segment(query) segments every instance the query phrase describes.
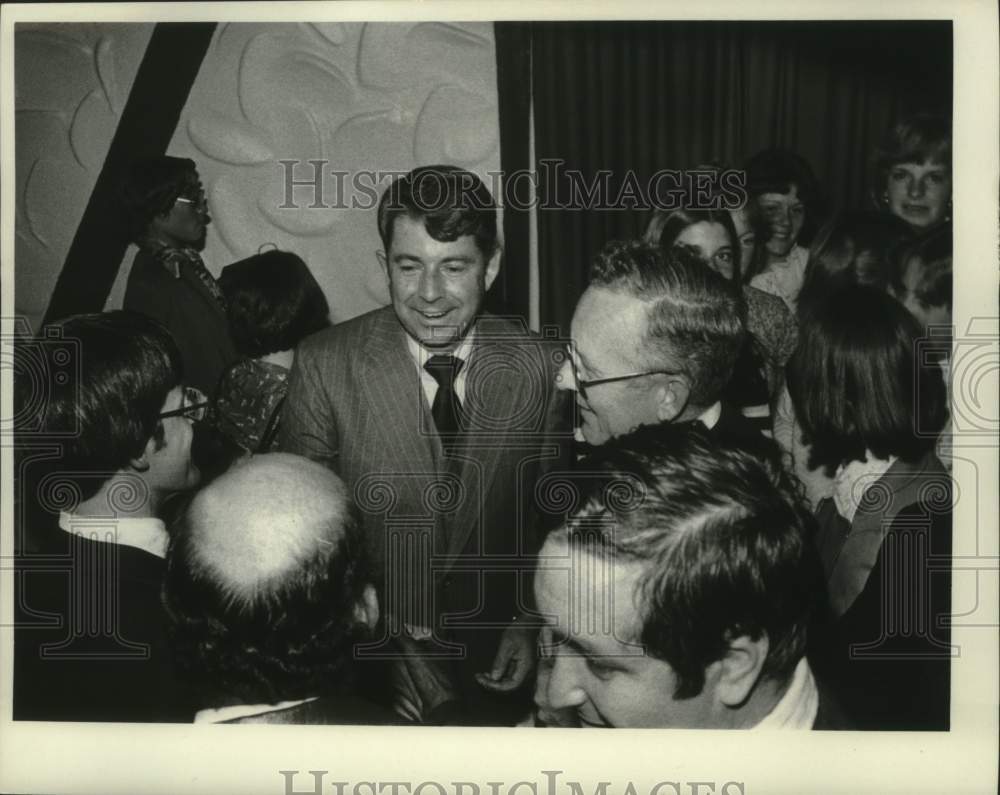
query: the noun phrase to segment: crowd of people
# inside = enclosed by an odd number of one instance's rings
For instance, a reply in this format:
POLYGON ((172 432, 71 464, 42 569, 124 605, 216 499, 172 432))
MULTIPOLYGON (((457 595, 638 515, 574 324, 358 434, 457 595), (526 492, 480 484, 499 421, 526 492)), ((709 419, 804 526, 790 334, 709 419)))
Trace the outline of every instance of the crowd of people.
MULTIPOLYGON (((60 442, 59 456, 32 456, 22 465, 14 676, 14 719, 529 726, 948 730, 950 711, 951 514, 949 380, 952 272, 950 121, 922 113, 895 124, 873 158, 872 207, 834 213, 809 163, 789 150, 762 151, 745 163, 746 203, 734 209, 699 207, 652 211, 642 240, 611 241, 595 256, 565 339, 537 335, 520 320, 488 314, 483 303, 502 261, 494 197, 476 175, 453 166, 424 166, 387 187, 376 212, 390 305, 331 326, 326 298, 306 263, 290 251, 266 250, 212 275, 201 260, 209 208, 193 161, 161 156, 134 163, 121 193, 138 251, 121 310, 65 318, 45 334, 76 342, 74 378, 53 380, 32 420, 60 442)), ((53 370, 60 350, 40 344, 40 355, 53 370)))

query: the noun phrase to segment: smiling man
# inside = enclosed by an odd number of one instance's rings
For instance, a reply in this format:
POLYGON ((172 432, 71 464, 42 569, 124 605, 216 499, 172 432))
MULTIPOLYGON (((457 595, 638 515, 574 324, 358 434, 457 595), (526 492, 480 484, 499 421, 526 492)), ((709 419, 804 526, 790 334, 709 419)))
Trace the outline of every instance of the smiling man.
POLYGON ((637 242, 610 242, 593 262, 589 285, 577 304, 570 329, 573 343, 557 379, 558 388, 575 391, 579 418, 578 440, 595 446, 643 426, 698 421, 711 429, 747 438, 759 438, 759 432, 738 410, 721 402, 721 394, 729 382, 745 333, 745 311, 741 297, 732 285, 685 250, 662 251, 658 246, 637 242))
POLYGON ((563 527, 551 532, 540 553, 535 585, 537 608, 548 622, 539 645, 547 661, 535 695, 540 715, 556 716, 562 726, 574 719, 581 727, 740 728, 844 728, 842 716, 818 688, 805 656, 807 623, 822 591, 819 570, 806 535, 812 521, 776 458, 764 461, 738 446, 719 442, 698 425, 666 426, 610 442, 581 463, 577 506, 563 527))
POLYGON ((559 448, 550 437, 559 415, 554 388, 553 352, 523 324, 483 314, 484 297, 498 274, 501 259, 495 201, 480 179, 470 172, 444 165, 418 168, 390 185, 381 199, 377 221, 384 249, 376 255, 386 275, 391 304, 309 337, 297 350, 281 430, 281 448, 327 464, 341 474, 361 511, 366 539, 379 576, 384 608, 421 648, 453 679, 470 723, 514 723, 517 709, 507 695, 523 686, 534 664, 534 633, 517 620, 536 551, 533 485, 540 470, 558 461, 559 448))

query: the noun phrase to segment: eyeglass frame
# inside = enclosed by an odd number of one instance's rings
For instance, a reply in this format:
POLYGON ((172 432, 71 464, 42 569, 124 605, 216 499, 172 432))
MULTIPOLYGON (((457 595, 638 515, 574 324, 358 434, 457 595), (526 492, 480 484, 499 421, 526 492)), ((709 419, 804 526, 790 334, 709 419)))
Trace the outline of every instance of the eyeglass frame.
POLYGON ((189 205, 195 208, 208 208, 207 197, 203 196, 198 199, 192 199, 187 197, 179 196, 175 198, 175 202, 181 202, 189 205))
POLYGON ((576 390, 584 400, 588 401, 587 390, 592 387, 604 384, 624 381, 651 375, 681 375, 681 371, 667 370, 653 370, 589 380, 580 378, 576 362, 572 355, 571 350, 567 349, 566 353, 573 375, 576 390))
POLYGON ((205 398, 205 396, 201 391, 191 387, 182 386, 182 404, 180 408, 160 413, 156 416, 158 421, 172 417, 183 416, 194 421, 198 421, 204 418, 205 411, 212 402, 206 399, 200 402, 196 402, 191 404, 187 404, 187 400, 191 397, 197 398, 205 398), (192 417, 187 416, 194 412, 200 412, 200 416, 192 417))

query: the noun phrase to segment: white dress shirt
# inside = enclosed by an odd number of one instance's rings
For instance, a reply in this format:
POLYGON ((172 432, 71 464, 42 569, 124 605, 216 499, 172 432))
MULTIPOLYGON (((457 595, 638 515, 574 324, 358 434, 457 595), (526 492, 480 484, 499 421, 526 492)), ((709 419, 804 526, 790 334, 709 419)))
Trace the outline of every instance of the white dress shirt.
MULTIPOLYGON (((428 359, 437 353, 423 346, 407 333, 407 345, 416 365, 424 392, 428 402, 428 406, 433 406, 434 399, 438 388, 438 383, 424 366, 428 359)), ((455 379, 454 385, 455 391, 460 401, 464 406, 465 400, 465 388, 468 359, 472 352, 475 330, 471 329, 458 347, 447 353, 465 362, 455 379)))

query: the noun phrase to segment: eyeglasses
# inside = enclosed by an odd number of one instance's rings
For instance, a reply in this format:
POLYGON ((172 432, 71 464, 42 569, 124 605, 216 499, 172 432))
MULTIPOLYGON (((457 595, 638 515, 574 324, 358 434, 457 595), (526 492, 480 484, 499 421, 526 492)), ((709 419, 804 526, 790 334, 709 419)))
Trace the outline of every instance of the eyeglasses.
POLYGON ((175 201, 187 204, 197 209, 203 209, 207 207, 207 202, 206 198, 203 194, 201 197, 194 199, 180 196, 176 197, 175 201))
POLYGON ((587 390, 593 387, 605 384, 630 380, 651 375, 680 375, 679 371, 665 370, 652 370, 632 373, 616 376, 587 380, 581 378, 574 358, 571 351, 567 350, 566 355, 571 367, 577 391, 584 400, 588 400, 587 390))
POLYGON ((182 387, 182 402, 179 408, 161 413, 157 416, 159 420, 177 416, 182 416, 194 421, 199 421, 203 419, 210 402, 204 393, 193 387, 182 387))

